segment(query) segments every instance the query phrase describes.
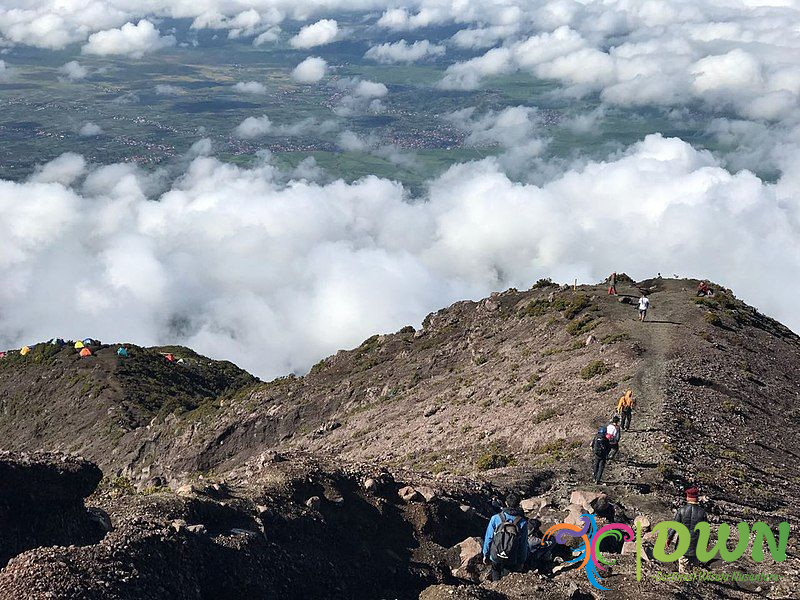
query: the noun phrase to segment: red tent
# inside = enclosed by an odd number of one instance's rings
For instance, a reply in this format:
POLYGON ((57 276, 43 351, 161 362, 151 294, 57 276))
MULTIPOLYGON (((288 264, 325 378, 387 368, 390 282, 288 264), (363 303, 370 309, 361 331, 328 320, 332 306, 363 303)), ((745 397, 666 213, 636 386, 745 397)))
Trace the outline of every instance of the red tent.
POLYGON ((82 357, 87 357, 92 355, 92 353, 90 349, 85 347, 80 351, 79 355, 82 357))
POLYGON ((175 360, 175 358, 173 354, 169 353, 165 355, 166 360, 170 362, 174 362, 175 360))

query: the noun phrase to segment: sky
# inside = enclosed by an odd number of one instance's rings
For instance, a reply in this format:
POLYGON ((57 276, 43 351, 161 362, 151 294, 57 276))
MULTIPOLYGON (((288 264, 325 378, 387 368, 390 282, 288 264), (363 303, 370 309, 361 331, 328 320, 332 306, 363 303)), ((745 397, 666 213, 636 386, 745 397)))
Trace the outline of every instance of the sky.
MULTIPOLYGON (((59 336, 152 344, 182 343, 212 357, 228 359, 264 378, 306 370, 323 356, 357 345, 370 335, 420 324, 425 315, 455 301, 513 287, 525 289, 542 276, 564 281, 599 282, 615 269, 642 278, 657 274, 708 277, 733 289, 740 297, 799 331, 800 316, 792 300, 800 291, 800 6, 789 0, 606 1, 318 0, 94 1, 0 1, 0 82, 14 80, 13 49, 25 44, 53 52, 76 46, 82 56, 112 56, 131 63, 181 42, 160 24, 165 17, 190 18, 194 29, 214 29, 258 45, 282 43, 309 54, 286 74, 300 85, 320 85, 330 74, 324 46, 352 35, 340 15, 359 13, 368 25, 397 41, 375 43, 365 57, 386 68, 430 60, 447 61, 436 87, 453 92, 481 89, 487 78, 521 71, 555 83, 565 101, 598 98, 600 107, 576 117, 570 126, 587 135, 598 127, 608 109, 659 108, 679 120, 687 111, 708 113, 707 133, 737 150, 723 158, 679 138, 653 133, 604 157, 544 163, 541 153, 548 143, 536 107, 522 105, 495 111, 468 105, 443 117, 466 134, 466 144, 495 144, 502 149, 496 156, 452 166, 413 196, 400 183, 373 175, 350 183, 323 178, 313 158, 287 172, 266 152, 249 168, 222 162, 210 140, 197 141, 175 170, 146 171, 132 164, 96 164, 72 151, 43 164, 26 181, 0 181, 0 346, 11 347, 59 336), (452 24, 455 33, 447 39, 422 39, 429 27, 452 24), (534 180, 520 175, 535 164, 544 175, 534 180), (778 173, 768 182, 753 174, 763 169, 778 173), (287 35, 287 23, 302 22, 287 35)), ((342 98, 331 116, 380 110, 392 97, 377 72, 371 79, 342 80, 342 98)), ((277 129, 291 136, 331 124, 314 121, 279 123, 255 113, 236 128, 235 135, 248 140, 277 129)), ((340 145, 393 153, 369 139, 343 130, 340 145)), ((62 66, 63 77, 77 82, 88 76, 80 57, 62 66)), ((241 93, 264 94, 260 82, 240 81, 241 93)), ((91 138, 103 130, 87 121, 79 134, 91 138)))

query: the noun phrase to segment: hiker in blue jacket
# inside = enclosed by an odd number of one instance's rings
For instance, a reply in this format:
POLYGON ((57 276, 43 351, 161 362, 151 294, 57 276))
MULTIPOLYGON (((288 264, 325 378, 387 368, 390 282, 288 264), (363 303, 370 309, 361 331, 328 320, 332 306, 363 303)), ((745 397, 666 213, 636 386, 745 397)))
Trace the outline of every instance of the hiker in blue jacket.
POLYGON ((527 535, 527 522, 524 515, 524 511, 520 508, 520 499, 518 495, 511 493, 506 497, 504 508, 490 519, 486 532, 483 548, 484 564, 491 564, 490 579, 495 582, 510 572, 521 570, 527 559, 528 552, 527 535))

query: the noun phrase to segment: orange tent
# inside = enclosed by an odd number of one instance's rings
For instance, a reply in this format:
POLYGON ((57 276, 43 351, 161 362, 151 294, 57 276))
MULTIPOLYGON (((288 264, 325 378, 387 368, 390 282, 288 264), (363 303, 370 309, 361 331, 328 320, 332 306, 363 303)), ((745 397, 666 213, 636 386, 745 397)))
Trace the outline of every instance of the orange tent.
POLYGON ((84 347, 79 353, 81 357, 87 357, 92 355, 92 351, 85 347, 84 347))

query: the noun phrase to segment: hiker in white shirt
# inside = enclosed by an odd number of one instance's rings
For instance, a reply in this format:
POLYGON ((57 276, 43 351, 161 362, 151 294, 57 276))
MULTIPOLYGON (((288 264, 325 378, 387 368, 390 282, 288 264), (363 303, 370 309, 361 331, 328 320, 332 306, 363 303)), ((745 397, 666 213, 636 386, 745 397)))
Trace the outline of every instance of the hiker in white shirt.
POLYGON ((617 453, 619 449, 619 443, 621 435, 619 421, 620 421, 619 417, 615 415, 612 419, 612 422, 607 425, 606 430, 606 437, 609 441, 610 449, 608 455, 608 459, 611 460, 617 453))
POLYGON ((644 322, 650 303, 646 292, 642 292, 642 295, 640 299, 638 304, 639 316, 639 320, 644 322))

